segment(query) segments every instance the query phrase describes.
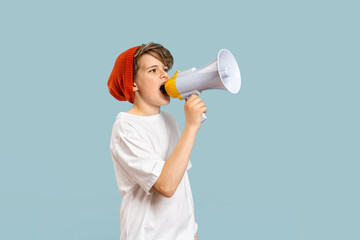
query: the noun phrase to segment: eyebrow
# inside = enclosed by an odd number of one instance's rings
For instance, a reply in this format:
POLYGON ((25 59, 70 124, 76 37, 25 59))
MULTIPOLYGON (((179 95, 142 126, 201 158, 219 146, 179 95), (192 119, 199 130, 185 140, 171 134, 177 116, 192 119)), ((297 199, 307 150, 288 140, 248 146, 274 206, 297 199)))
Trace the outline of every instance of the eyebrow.
MULTIPOLYGON (((154 67, 159 67, 159 65, 152 65, 152 66, 145 68, 148 69, 154 67)), ((166 66, 165 66, 166 68, 168 67, 166 66)))

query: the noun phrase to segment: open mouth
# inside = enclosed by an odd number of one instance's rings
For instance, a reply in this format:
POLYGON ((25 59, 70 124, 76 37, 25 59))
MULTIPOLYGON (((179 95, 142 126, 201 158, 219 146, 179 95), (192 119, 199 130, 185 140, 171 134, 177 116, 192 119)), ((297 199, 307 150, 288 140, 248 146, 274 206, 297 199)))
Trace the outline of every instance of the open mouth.
POLYGON ((164 84, 160 86, 160 90, 164 95, 168 96, 168 95, 165 89, 165 82, 164 84))

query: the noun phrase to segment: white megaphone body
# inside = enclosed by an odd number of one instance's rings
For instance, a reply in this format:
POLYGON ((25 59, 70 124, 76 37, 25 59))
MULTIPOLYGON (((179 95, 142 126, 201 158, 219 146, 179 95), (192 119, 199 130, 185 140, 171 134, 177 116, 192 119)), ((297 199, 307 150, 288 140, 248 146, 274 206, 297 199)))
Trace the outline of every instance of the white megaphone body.
MULTIPOLYGON (((177 71, 172 78, 169 79, 165 84, 165 89, 168 95, 173 98, 186 99, 193 94, 199 95, 203 90, 214 89, 221 89, 226 90, 233 94, 235 94, 239 92, 241 85, 241 77, 238 65, 234 57, 231 52, 225 49, 221 49, 218 53, 217 58, 207 65, 199 69, 193 68, 183 71, 177 71)), ((202 122, 207 118, 204 112, 202 115, 202 122)))

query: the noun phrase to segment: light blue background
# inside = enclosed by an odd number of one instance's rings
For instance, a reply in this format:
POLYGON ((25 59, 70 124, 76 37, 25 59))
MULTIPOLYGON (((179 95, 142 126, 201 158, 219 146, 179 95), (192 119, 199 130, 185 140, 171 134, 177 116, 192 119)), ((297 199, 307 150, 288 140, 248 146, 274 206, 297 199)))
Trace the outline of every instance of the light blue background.
MULTIPOLYGON (((199 240, 221 239, 278 240, 360 239, 359 150, 359 53, 359 5, 352 1, 222 1, 9 1, 0 3, 1 46, 0 97, 1 110, 0 239, 120 239, 119 209, 121 198, 117 188, 109 146, 112 126, 118 112, 129 110, 130 103, 116 101, 108 92, 106 83, 118 54, 131 47, 152 41, 161 43, 171 51, 176 62, 170 73, 192 67, 202 67, 214 59, 221 48, 231 50, 238 62, 242 76, 242 88, 237 96, 220 90, 206 91, 201 95, 208 107, 208 119, 199 131, 191 158, 194 166, 189 172, 195 204, 195 216, 199 226, 199 240)), ((181 129, 184 125, 183 102, 173 98, 171 103, 162 109, 171 113, 178 119, 181 129)))

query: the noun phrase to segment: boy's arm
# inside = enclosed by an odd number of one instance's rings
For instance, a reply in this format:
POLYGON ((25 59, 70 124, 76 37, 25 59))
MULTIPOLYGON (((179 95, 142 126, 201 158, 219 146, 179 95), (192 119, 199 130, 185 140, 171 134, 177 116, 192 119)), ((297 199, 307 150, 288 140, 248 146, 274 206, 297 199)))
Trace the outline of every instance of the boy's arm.
POLYGON ((201 116, 203 112, 207 112, 205 105, 201 98, 193 94, 186 102, 184 106, 185 118, 186 120, 185 127, 177 144, 174 150, 163 166, 162 172, 153 186, 155 190, 164 196, 170 198, 175 192, 187 168, 188 163, 195 140, 197 133, 201 126, 201 116))

